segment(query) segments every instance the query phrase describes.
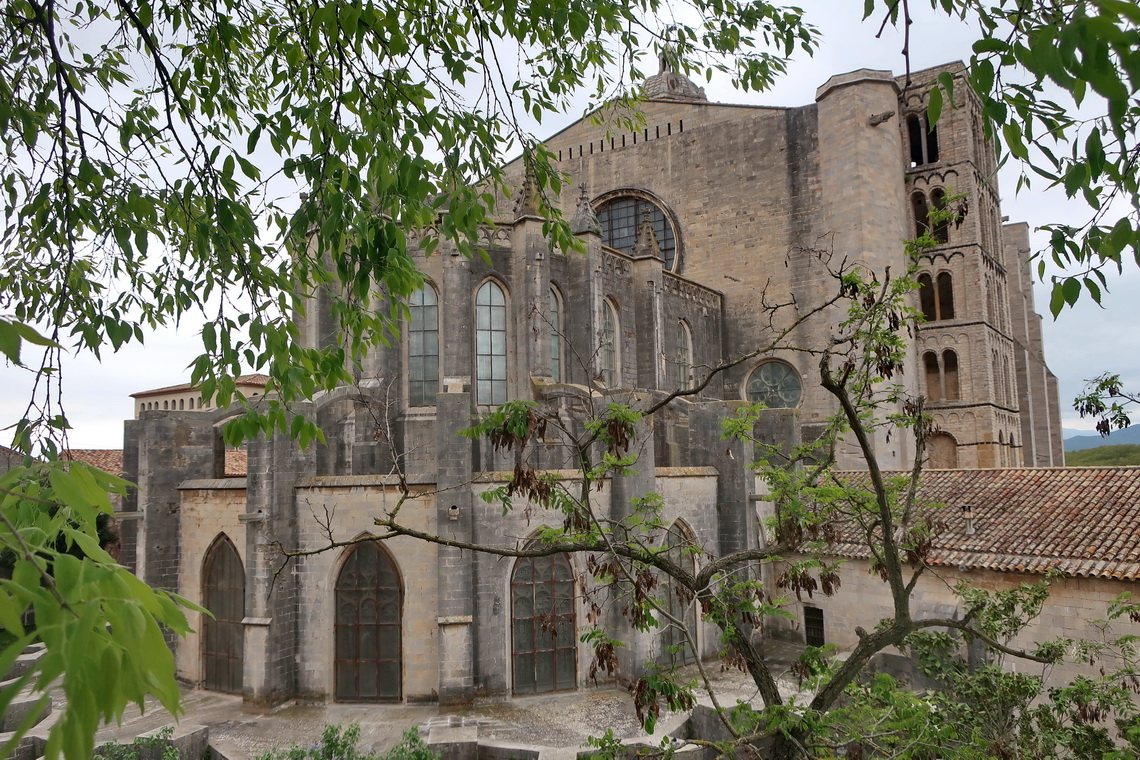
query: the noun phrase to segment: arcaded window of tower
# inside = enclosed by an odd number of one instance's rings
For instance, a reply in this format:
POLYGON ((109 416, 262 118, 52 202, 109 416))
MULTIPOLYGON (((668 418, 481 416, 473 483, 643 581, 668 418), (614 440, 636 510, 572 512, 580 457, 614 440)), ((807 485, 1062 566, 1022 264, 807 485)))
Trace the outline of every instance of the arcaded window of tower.
POLYGON ((929 210, 925 195, 921 192, 914 192, 911 198, 913 211, 915 222, 915 231, 916 237, 921 237, 929 231, 929 210))
POLYGON ((631 195, 624 195, 602 201, 596 212, 602 228, 602 244, 629 254, 633 253, 643 212, 648 211, 650 221, 657 238, 666 270, 677 271, 679 262, 677 254, 676 236, 671 222, 663 210, 647 198, 631 195))
POLYGON ((504 291, 496 282, 488 281, 480 287, 476 300, 476 403, 487 405, 506 403, 507 398, 507 360, 506 303, 504 291))
MULTIPOLYGON (((945 219, 939 219, 933 226, 933 236, 938 243, 943 244, 948 242, 949 234, 949 220, 945 219)), ((946 205, 945 198, 945 193, 942 189, 937 188, 931 192, 932 203, 934 208, 940 210, 944 209, 946 205)))
POLYGON ((956 353, 951 350, 945 350, 942 357, 943 371, 943 398, 946 400, 956 400, 960 398, 958 363, 958 358, 956 353))
POLYGON ((918 276, 920 307, 922 313, 925 320, 929 322, 937 320, 936 298, 932 278, 928 273, 923 273, 918 276))
POLYGON ((926 352, 923 357, 924 371, 926 386, 926 397, 932 401, 939 401, 943 398, 941 374, 937 355, 933 352, 926 352))
POLYGON ((911 163, 912 167, 933 163, 939 161, 939 149, 937 127, 929 126, 926 114, 915 114, 907 116, 907 129, 911 163))
POLYGON ((952 275, 948 272, 940 272, 937 278, 937 318, 941 320, 953 319, 955 316, 955 310, 952 279, 952 275))

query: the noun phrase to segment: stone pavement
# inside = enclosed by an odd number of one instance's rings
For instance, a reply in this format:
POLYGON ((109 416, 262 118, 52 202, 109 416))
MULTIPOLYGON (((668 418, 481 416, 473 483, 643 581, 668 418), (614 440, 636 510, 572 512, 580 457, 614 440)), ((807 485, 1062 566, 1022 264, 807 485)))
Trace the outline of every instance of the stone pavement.
MULTIPOLYGON (((511 748, 540 750, 543 758, 577 754, 572 749, 586 746, 588 737, 600 735, 610 728, 622 740, 658 742, 662 736, 678 731, 688 717, 682 714, 663 714, 656 736, 646 737, 636 718, 629 693, 623 689, 608 687, 542 696, 519 697, 454 709, 437 705, 308 703, 289 703, 269 712, 246 711, 240 697, 191 689, 184 693, 185 713, 178 722, 179 731, 202 725, 208 726, 210 743, 226 760, 252 760, 269 749, 316 741, 326 724, 361 724, 361 747, 383 752, 397 744, 406 728, 416 726, 424 739, 431 742, 434 736, 462 733, 470 736, 475 728, 479 742, 511 748)), ((104 727, 97 735, 96 745, 111 741, 130 742, 135 736, 174 723, 169 713, 155 705, 142 714, 130 713, 121 725, 104 727)), ((737 671, 723 671, 717 662, 704 664, 723 704, 755 699, 755 690, 747 676, 737 671)), ((782 673, 800 648, 771 642, 765 649, 769 662, 780 663, 782 673)), ((781 678, 782 691, 794 692, 794 685, 787 677, 781 678)), ((693 678, 697 669, 690 665, 693 678)), ((707 696, 698 701, 708 704, 707 696)))

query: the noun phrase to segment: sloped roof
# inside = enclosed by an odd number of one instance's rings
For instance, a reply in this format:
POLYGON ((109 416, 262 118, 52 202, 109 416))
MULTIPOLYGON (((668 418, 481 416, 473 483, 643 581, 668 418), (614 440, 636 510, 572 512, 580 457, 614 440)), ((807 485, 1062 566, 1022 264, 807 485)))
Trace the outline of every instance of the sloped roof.
POLYGON ((243 448, 241 449, 225 449, 225 456, 224 473, 226 477, 243 477, 247 475, 248 452, 243 448))
MULTIPOLYGON (((923 472, 918 496, 922 502, 946 505, 937 515, 946 526, 935 539, 927 562, 931 565, 1041 574, 1054 569, 1073 576, 1140 579, 1140 467, 1073 467, 963 470, 928 470, 923 472), (967 535, 962 506, 972 506, 975 533, 967 535)), ((853 558, 869 558, 867 545, 855 541, 855 526, 844 526, 840 542, 826 551, 853 558)), ((840 479, 863 488, 870 486, 866 472, 841 472, 840 479)))
POLYGON ((121 449, 71 449, 64 452, 61 458, 83 462, 99 469, 117 476, 123 473, 123 453, 121 449))
MULTIPOLYGON (((131 398, 137 398, 170 393, 190 391, 197 387, 187 382, 182 384, 168 386, 160 388, 142 391, 131 394, 131 398)), ((238 376, 235 380, 235 384, 239 386, 255 387, 264 388, 269 379, 268 375, 255 373, 238 376)))

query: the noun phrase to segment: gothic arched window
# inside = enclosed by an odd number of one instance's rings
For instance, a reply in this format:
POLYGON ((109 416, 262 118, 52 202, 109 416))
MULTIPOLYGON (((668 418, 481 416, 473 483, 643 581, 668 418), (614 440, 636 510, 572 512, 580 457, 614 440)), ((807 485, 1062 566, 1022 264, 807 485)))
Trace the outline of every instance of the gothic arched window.
POLYGON ((552 286, 549 291, 550 354, 552 379, 557 382, 563 381, 562 372, 562 299, 556 288, 552 286))
POLYGON ((676 238, 672 222, 661 208, 649 199, 635 195, 621 195, 601 201, 596 213, 602 229, 602 244, 629 254, 633 253, 644 212, 647 211, 661 251, 664 269, 678 272, 679 266, 676 238))
POLYGON ((598 363, 600 379, 609 388, 619 387, 621 377, 620 368, 619 320, 615 307, 608 299, 603 301, 601 320, 601 328, 599 336, 598 363))
POLYGON ((438 391, 439 365, 439 342, 438 299, 433 287, 426 285, 408 298, 409 319, 408 324, 408 384, 409 404, 413 406, 425 406, 435 404, 438 391))
POLYGON ((568 557, 564 553, 541 557, 519 557, 511 574, 511 640, 513 687, 514 693, 537 693, 572 689, 576 687, 577 663, 577 642, 574 577, 568 557))
POLYGON ((486 405, 506 403, 507 398, 507 362, 506 301, 503 289, 494 281, 487 281, 478 290, 476 302, 476 403, 486 405))

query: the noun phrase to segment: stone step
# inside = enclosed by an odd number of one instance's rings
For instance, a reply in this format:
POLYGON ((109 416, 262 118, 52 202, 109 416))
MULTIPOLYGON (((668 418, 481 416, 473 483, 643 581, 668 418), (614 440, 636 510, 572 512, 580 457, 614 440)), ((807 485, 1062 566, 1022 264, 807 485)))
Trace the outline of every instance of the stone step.
MULTIPOLYGON (((46 742, 43 738, 36 736, 25 735, 16 746, 10 756, 9 754, 8 760, 35 760, 43 756, 46 742)), ((13 737, 11 732, 0 733, 0 746, 4 745, 13 737)))
POLYGON ((30 692, 25 692, 17 695, 9 704, 7 708, 0 717, 0 732, 11 732, 17 729, 29 714, 34 711, 38 711, 38 715, 34 718, 33 726, 39 723, 52 713, 53 707, 50 697, 45 704, 39 705, 42 695, 30 692))
POLYGON ((17 678, 32 669, 46 653, 46 649, 40 644, 32 645, 25 649, 25 652, 16 658, 5 677, 5 681, 17 678))

